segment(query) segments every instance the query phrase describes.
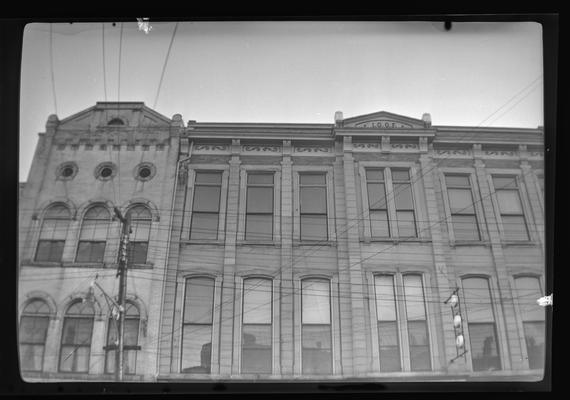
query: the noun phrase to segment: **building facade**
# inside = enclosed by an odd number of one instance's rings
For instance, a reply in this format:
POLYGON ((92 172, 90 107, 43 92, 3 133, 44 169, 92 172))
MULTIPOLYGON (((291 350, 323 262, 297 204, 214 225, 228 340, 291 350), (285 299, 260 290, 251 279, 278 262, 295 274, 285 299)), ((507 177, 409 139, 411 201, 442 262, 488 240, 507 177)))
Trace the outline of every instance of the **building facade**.
POLYGON ((119 222, 112 220, 112 206, 117 205, 126 213, 135 209, 142 234, 131 234, 134 249, 129 264, 128 294, 133 308, 126 344, 139 345, 128 349, 129 379, 172 381, 215 379, 341 379, 346 378, 397 379, 541 379, 544 365, 545 312, 535 301, 544 294, 544 258, 543 129, 432 126, 429 113, 418 119, 382 112, 344 119, 339 111, 333 124, 183 123, 178 114, 171 121, 138 103, 99 103, 94 107, 60 122, 50 116, 21 199, 20 327, 46 333, 20 339, 21 353, 38 360, 43 337, 43 362, 25 361, 37 369, 26 373, 30 379, 109 379, 104 347, 112 340, 110 311, 98 293, 93 301, 76 302, 88 288, 92 272, 108 294, 117 289, 113 265, 117 256, 119 222), (107 235, 95 228, 101 218, 89 208, 101 203, 110 214, 107 235), (88 265, 76 259, 92 259, 105 239, 104 259, 88 265), (101 181, 101 163, 115 163, 117 168, 101 181), (44 226, 68 226, 64 239, 44 226), (152 179, 140 181, 143 166, 152 167, 152 179), (99 148, 104 141, 109 150, 86 150, 88 141, 99 148), (452 309, 448 300, 456 293, 459 306, 452 309), (146 247, 146 261, 140 265, 136 260, 146 247), (460 309, 461 323, 454 327, 454 316, 460 309), (75 172, 64 172, 69 163, 75 172), (73 364, 65 359, 72 352, 73 364))

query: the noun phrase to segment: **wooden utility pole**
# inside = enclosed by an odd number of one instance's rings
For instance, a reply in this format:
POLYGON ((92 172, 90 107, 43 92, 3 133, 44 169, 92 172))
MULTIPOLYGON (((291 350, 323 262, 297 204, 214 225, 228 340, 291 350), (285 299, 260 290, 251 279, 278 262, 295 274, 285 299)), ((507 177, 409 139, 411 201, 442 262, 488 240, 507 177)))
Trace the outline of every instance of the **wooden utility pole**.
POLYGON ((130 220, 122 215, 119 209, 115 206, 114 210, 117 217, 121 222, 121 235, 119 251, 117 277, 119 277, 119 286, 118 301, 119 307, 118 334, 118 344, 115 356, 115 379, 118 381, 123 381, 124 371, 124 325, 125 321, 127 280, 127 248, 130 231, 130 220))

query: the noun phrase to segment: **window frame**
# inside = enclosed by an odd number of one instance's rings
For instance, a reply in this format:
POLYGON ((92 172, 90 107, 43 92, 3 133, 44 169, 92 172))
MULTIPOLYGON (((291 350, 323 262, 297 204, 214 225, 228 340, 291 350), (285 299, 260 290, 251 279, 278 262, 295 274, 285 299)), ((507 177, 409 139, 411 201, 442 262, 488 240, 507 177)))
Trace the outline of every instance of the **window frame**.
POLYGON ((58 351, 58 357, 57 370, 59 373, 82 374, 89 374, 91 365, 91 361, 93 354, 92 349, 97 311, 94 305, 92 305, 93 312, 90 317, 75 314, 69 315, 69 310, 78 303, 82 303, 82 299, 76 299, 67 305, 66 310, 62 317, 61 332, 58 351), (65 332, 66 322, 67 318, 76 319, 91 319, 91 327, 90 340, 88 345, 86 344, 76 345, 76 347, 83 347, 89 349, 88 358, 88 367, 86 371, 68 371, 62 370, 62 366, 63 346, 71 346, 71 344, 63 344, 65 332))
POLYGON ((537 239, 536 226, 533 218, 529 201, 526 195, 527 191, 526 186, 522 177, 523 172, 519 169, 486 169, 487 180, 491 194, 491 201, 493 205, 494 216, 497 222, 497 227, 502 244, 523 244, 536 243, 537 239), (498 200, 497 191, 492 180, 496 177, 506 177, 510 178, 514 177, 517 188, 513 189, 508 188, 503 190, 516 190, 518 194, 521 205, 521 210, 522 214, 515 214, 523 217, 527 234, 527 240, 515 240, 506 238, 500 206, 498 200))
POLYGON ((241 244, 277 244, 281 242, 281 171, 279 167, 264 165, 240 165, 240 187, 238 221, 237 242, 241 244), (248 175, 252 173, 268 174, 273 173, 273 221, 272 240, 248 239, 246 237, 247 203, 248 175))
POLYGON ((468 245, 477 244, 489 244, 489 234, 485 227, 484 213, 479 189, 477 179, 474 168, 439 168, 439 179, 441 187, 444 209, 446 220, 448 236, 450 245, 453 246, 464 244, 468 245), (480 240, 456 240, 455 233, 452 221, 451 204, 450 205, 448 186, 445 179, 447 175, 459 175, 468 176, 469 180, 475 215, 476 221, 479 230, 480 240))
POLYGON ((429 227, 426 217, 426 211, 423 206, 425 196, 423 193, 423 181, 418 173, 419 169, 418 164, 413 162, 397 161, 392 162, 358 161, 358 170, 361 200, 360 205, 362 207, 363 231, 362 240, 366 242, 383 241, 392 241, 396 242, 403 241, 409 242, 429 240, 430 236, 429 227), (372 229, 370 221, 370 207, 368 199, 368 192, 366 175, 366 171, 373 169, 382 169, 384 174, 384 180, 386 195, 388 221, 391 236, 387 237, 382 237, 372 236, 372 229), (392 170, 407 170, 409 174, 409 181, 412 199, 416 236, 400 236, 399 231, 396 204, 397 193, 394 197, 394 183, 392 177, 392 170))
POLYGON ((190 243, 216 243, 220 244, 224 243, 225 239, 226 207, 228 194, 229 166, 226 164, 190 164, 188 167, 188 176, 186 182, 187 185, 185 195, 184 216, 181 236, 183 241, 190 243), (194 213, 193 208, 194 196, 196 184, 195 183, 196 174, 200 172, 221 172, 220 197, 218 216, 218 228, 217 239, 190 239, 192 219, 194 213))
MULTIPOLYGON (((108 261, 108 255, 110 250, 109 241, 113 227, 112 228, 113 214, 110 210, 107 204, 98 202, 97 203, 89 204, 83 211, 78 232, 74 260, 74 264, 103 264, 108 261), (105 240, 81 240, 81 235, 85 225, 85 217, 88 212, 95 207, 103 207, 107 212, 109 217, 107 221, 107 231, 105 240), (78 258, 79 250, 82 243, 104 243, 103 255, 101 261, 79 261, 78 258)), ((103 221, 103 219, 88 219, 92 221, 103 221)))
POLYGON ((293 183, 293 214, 294 218, 293 225, 293 245, 297 246, 302 245, 329 244, 336 242, 335 217, 335 210, 333 184, 333 167, 325 166, 300 166, 292 165, 293 183), (327 225, 327 239, 313 240, 301 240, 301 221, 300 186, 300 175, 305 173, 308 174, 324 174, 326 187, 325 190, 326 195, 327 225))
POLYGON ((47 301, 38 297, 33 297, 28 300, 23 308, 19 319, 18 344, 20 372, 44 372, 44 367, 46 348, 48 340, 48 334, 50 330, 49 326, 53 317, 51 307, 47 301), (47 323, 45 336, 42 344, 41 342, 42 350, 42 355, 40 363, 40 369, 23 369, 21 347, 23 345, 30 345, 37 346, 41 344, 34 342, 24 342, 20 339, 22 320, 25 318, 36 318, 47 319, 47 323), (34 313, 26 312, 26 307, 35 302, 42 302, 48 310, 47 312, 38 312, 34 313))
POLYGON ((50 204, 44 208, 37 240, 36 245, 34 252, 33 257, 34 262, 43 263, 59 263, 63 262, 64 257, 65 253, 65 249, 68 239, 69 232, 71 229, 71 225, 73 218, 72 210, 67 204, 60 202, 56 202, 50 204), (68 220, 67 227, 64 239, 52 240, 54 239, 42 239, 42 234, 45 224, 45 220, 52 220, 59 221, 68 220), (41 242, 62 242, 63 244, 61 252, 61 256, 59 260, 38 260, 37 258, 41 242), (58 206, 64 207, 68 211, 68 218, 47 218, 49 212, 51 208, 57 207, 58 206))
MULTIPOLYGON (((133 301, 127 300, 127 305, 130 305, 135 308, 137 312, 136 316, 125 314, 125 320, 138 320, 137 329, 137 343, 134 345, 128 345, 124 344, 124 348, 125 352, 134 352, 134 369, 130 372, 125 371, 125 375, 136 375, 136 369, 138 357, 137 351, 141 350, 140 342, 141 324, 142 319, 140 307, 135 303, 133 301)), ((105 351, 104 370, 104 374, 114 374, 114 371, 109 372, 107 366, 108 357, 111 352, 116 351, 113 345, 109 345, 110 330, 117 328, 114 317, 110 316, 107 319, 107 327, 105 339, 105 345, 103 349, 105 351)), ((113 360, 116 358, 113 352, 113 360)))
POLYGON ((140 266, 149 264, 150 242, 152 235, 154 218, 153 217, 153 213, 149 206, 145 204, 141 203, 135 203, 130 205, 125 214, 128 216, 131 211, 135 208, 140 207, 144 207, 148 213, 148 218, 137 218, 133 219, 132 215, 130 220, 131 228, 133 221, 141 221, 148 222, 148 235, 146 241, 142 240, 134 240, 134 233, 129 235, 129 240, 128 245, 129 249, 127 253, 129 258, 131 257, 132 253, 132 243, 146 243, 146 248, 145 261, 141 263, 142 262, 135 262, 129 261, 129 266, 140 266))

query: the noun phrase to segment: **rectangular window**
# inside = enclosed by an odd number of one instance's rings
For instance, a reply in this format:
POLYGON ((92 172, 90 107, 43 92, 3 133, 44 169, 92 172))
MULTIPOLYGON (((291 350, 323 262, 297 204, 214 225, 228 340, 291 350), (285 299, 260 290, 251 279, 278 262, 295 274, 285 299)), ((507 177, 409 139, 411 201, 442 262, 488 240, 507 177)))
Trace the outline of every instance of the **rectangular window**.
POLYGON ((471 347, 470 352, 474 371, 488 371, 501 369, 501 364, 497 344, 497 336, 490 292, 489 282, 486 278, 472 277, 463 279, 463 287, 466 309, 467 324, 471 347))
POLYGON ((273 236, 274 189, 274 173, 248 173, 247 178, 246 220, 245 240, 272 240, 273 236))
POLYGON ((393 190, 392 191, 395 203, 396 214, 399 237, 415 237, 417 236, 411 184, 410 179, 409 170, 391 169, 393 190))
POLYGON ((272 370, 272 281, 268 279, 249 278, 244 280, 243 287, 242 344, 241 373, 271 374, 272 370))
POLYGON ((109 223, 108 220, 100 219, 83 219, 76 258, 76 262, 103 262, 106 244, 109 223))
POLYGON ((220 204, 222 172, 196 172, 192 212, 192 218, 190 232, 190 239, 207 239, 216 240, 218 236, 218 227, 220 204))
POLYGON ((181 372, 186 373, 210 373, 211 365, 212 329, 213 318, 214 286, 214 280, 209 278, 191 278, 186 281, 183 321, 182 357, 181 372))
POLYGON ((384 178, 384 169, 366 169, 366 182, 367 188, 369 213, 372 237, 390 237, 390 229, 388 219, 388 207, 386 199, 386 186, 384 178))
POLYGON ((62 341, 59 370, 63 372, 89 372, 89 364, 91 343, 93 323, 93 318, 83 318, 65 317, 62 336, 62 341))
POLYGON ((320 279, 305 279, 301 281, 301 288, 302 296, 301 301, 302 313, 301 317, 302 321, 302 373, 310 375, 315 374, 332 374, 332 349, 330 307, 330 285, 328 280, 320 279))
POLYGON ((42 367, 47 330, 49 322, 49 317, 27 316, 22 316, 20 326, 20 336, 19 340, 20 346, 21 371, 41 371, 42 367))
POLYGON ((69 219, 57 219, 45 218, 42 224, 37 251, 36 252, 36 261, 40 261, 57 262, 61 261, 64 245, 68 230, 69 219))
POLYGON ((301 240, 328 240, 327 208, 327 196, 326 173, 303 173, 299 175, 300 197, 300 212, 301 240))
POLYGON ((420 275, 403 275, 405 299, 410 353, 411 371, 420 371, 431 370, 431 360, 425 304, 425 299, 422 278, 420 275))
POLYGON ((506 240, 511 240, 515 241, 520 240, 529 240, 529 234, 527 228, 521 200, 518 184, 516 176, 493 176, 493 184, 499 208, 502 224, 504 236, 506 240))
POLYGON ((472 240, 477 241, 481 239, 474 204, 471 186, 468 175, 446 175, 445 178, 450 208, 451 220, 455 240, 472 240))
POLYGON ((515 284, 517 292, 517 296, 523 322, 524 333, 529 365, 529 369, 537 369, 544 368, 545 354, 545 312, 544 308, 538 305, 536 300, 543 296, 540 282, 537 277, 519 277, 515 279, 515 284))
POLYGON ((375 275, 375 291, 378 329, 380 372, 388 372, 401 371, 401 361, 396 306, 394 284, 394 277, 391 275, 375 275))
POLYGON ((129 237, 129 241, 127 246, 128 262, 130 264, 145 264, 147 261, 148 248, 151 224, 151 220, 136 220, 131 222, 131 227, 132 231, 129 237))

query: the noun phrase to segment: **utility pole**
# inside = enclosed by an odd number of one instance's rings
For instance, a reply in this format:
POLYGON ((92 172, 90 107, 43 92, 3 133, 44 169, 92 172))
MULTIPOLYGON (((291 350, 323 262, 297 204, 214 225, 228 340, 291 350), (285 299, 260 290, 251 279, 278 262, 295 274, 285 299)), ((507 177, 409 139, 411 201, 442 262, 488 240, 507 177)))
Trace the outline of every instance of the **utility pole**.
POLYGON ((121 222, 121 235, 119 251, 117 277, 119 277, 119 287, 118 300, 119 308, 118 331, 118 344, 115 356, 115 379, 118 381, 123 381, 124 371, 124 330, 126 303, 126 288, 127 282, 126 278, 127 274, 127 248, 130 231, 130 220, 122 215, 119 209, 115 206, 114 210, 117 217, 121 222))

